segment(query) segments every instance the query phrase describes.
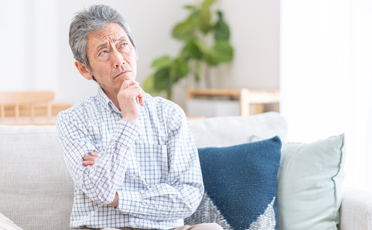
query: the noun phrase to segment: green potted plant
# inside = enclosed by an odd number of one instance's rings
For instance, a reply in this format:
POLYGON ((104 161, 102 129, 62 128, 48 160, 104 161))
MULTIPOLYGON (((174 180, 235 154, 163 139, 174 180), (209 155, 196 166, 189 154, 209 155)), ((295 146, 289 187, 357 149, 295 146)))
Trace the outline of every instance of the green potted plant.
POLYGON ((159 92, 166 91, 168 99, 171 99, 173 85, 183 78, 190 75, 194 77, 196 82, 200 81, 202 77, 205 77, 206 82, 210 84, 209 68, 214 67, 222 63, 229 62, 233 59, 233 48, 229 42, 230 34, 229 26, 224 20, 223 14, 220 10, 212 11, 211 7, 216 0, 206 0, 195 5, 187 5, 183 7, 189 11, 188 17, 183 21, 175 25, 172 31, 172 36, 176 39, 181 40, 184 44, 177 57, 172 57, 165 55, 154 60, 151 65, 154 70, 152 74, 148 76, 144 82, 143 87, 145 91, 154 92, 159 92))

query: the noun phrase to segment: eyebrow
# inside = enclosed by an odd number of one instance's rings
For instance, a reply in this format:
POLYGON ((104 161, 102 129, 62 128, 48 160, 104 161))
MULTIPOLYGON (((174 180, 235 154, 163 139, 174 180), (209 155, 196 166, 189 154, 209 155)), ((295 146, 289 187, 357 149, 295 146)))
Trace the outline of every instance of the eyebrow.
MULTIPOLYGON (((102 44, 98 46, 97 45, 97 50, 99 50, 103 48, 107 47, 108 43, 109 42, 106 42, 102 44)), ((121 37, 114 39, 114 41, 115 43, 122 40, 126 40, 126 37, 125 36, 121 36, 121 37)))
POLYGON ((113 40, 115 41, 113 42, 121 41, 122 40, 126 40, 126 36, 122 36, 113 40))

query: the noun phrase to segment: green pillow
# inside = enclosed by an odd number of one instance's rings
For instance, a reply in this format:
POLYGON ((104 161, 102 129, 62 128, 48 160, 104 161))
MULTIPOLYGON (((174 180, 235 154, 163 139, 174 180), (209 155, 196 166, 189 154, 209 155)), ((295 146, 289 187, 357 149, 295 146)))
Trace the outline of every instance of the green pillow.
POLYGON ((282 154, 278 176, 278 195, 279 217, 278 223, 280 230, 297 230, 301 229, 312 230, 326 229, 331 230, 337 230, 337 225, 339 222, 339 210, 343 196, 342 187, 342 182, 344 178, 344 159, 345 155, 344 140, 344 134, 307 144, 301 143, 283 143, 282 154))

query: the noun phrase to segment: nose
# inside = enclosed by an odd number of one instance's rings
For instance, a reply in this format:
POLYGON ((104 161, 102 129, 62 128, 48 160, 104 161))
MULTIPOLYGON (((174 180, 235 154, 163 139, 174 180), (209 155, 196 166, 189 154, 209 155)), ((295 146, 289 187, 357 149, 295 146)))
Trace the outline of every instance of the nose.
POLYGON ((113 66, 114 68, 118 68, 124 64, 125 64, 125 60, 123 55, 115 49, 114 49, 112 53, 113 55, 112 54, 113 62, 113 66))

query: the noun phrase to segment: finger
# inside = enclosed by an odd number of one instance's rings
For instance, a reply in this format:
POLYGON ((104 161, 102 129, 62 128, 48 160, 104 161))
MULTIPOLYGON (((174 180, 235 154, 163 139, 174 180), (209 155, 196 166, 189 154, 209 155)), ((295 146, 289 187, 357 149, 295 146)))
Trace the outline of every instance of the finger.
POLYGON ((124 80, 121 86, 121 89, 119 90, 123 90, 128 88, 129 86, 134 85, 139 85, 139 83, 132 79, 126 79, 128 80, 124 80))
POLYGON ((90 152, 91 155, 85 156, 84 155, 83 160, 93 160, 98 157, 98 154, 93 152, 90 152))
POLYGON ((90 166, 94 165, 95 162, 93 161, 83 161, 83 165, 86 166, 90 166))
POLYGON ((84 159, 82 160, 87 161, 94 161, 96 157, 97 158, 98 157, 90 156, 86 156, 82 158, 84 159))
POLYGON ((94 159, 86 157, 85 158, 84 156, 83 161, 94 161, 94 159))
POLYGON ((145 96, 145 94, 142 88, 140 88, 141 92, 140 96, 137 98, 139 98, 139 102, 141 106, 144 106, 145 96))
POLYGON ((139 85, 135 84, 130 86, 126 89, 125 93, 123 91, 123 94, 125 94, 130 97, 131 98, 135 99, 134 100, 138 97, 138 99, 142 99, 141 98, 143 99, 142 102, 143 105, 144 100, 144 92, 139 85))

